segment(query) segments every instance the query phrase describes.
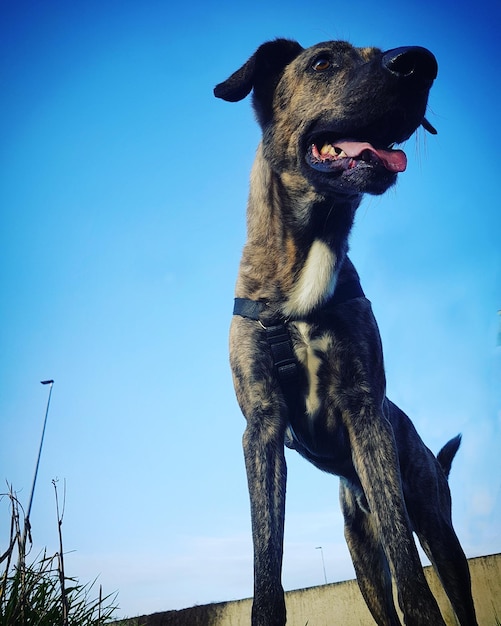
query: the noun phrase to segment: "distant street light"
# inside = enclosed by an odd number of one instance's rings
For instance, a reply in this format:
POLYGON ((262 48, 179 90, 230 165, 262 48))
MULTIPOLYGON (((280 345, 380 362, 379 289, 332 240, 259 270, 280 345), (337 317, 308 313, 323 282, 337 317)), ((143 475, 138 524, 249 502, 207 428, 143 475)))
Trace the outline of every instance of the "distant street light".
POLYGON ((314 549, 319 550, 320 550, 322 562, 324 578, 325 584, 327 584, 327 580, 326 573, 324 558, 323 554, 323 550, 322 546, 319 546, 314 549))
POLYGON ((31 536, 30 531, 30 516, 38 472, 42 450, 48 415, 52 389, 55 380, 43 380, 41 384, 50 386, 42 432, 37 459, 30 498, 25 519, 25 524, 23 542, 23 546, 25 543, 27 534, 31 536))

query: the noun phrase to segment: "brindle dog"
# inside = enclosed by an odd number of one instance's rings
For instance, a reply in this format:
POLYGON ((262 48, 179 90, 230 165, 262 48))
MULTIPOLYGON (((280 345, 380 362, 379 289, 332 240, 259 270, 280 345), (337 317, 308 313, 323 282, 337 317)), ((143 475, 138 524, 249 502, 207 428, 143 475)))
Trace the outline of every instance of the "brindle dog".
POLYGON ((467 561, 452 526, 450 494, 447 477, 461 438, 450 440, 436 458, 424 444, 407 416, 385 396, 385 377, 379 332, 368 300, 362 294, 356 270, 347 255, 349 231, 364 193, 383 194, 406 167, 405 153, 392 147, 408 139, 421 124, 430 132, 436 132, 424 116, 430 88, 437 74, 437 61, 427 49, 407 46, 384 52, 375 48, 356 48, 345 42, 325 42, 304 50, 297 42, 280 39, 263 44, 241 68, 214 89, 216 96, 232 102, 245 98, 253 89, 253 103, 263 134, 252 171, 248 209, 248 234, 236 286, 237 304, 230 332, 230 357, 237 398, 247 422, 243 443, 250 495, 254 549, 254 581, 253 625, 283 625, 287 618, 281 579, 286 481, 284 442, 322 470, 340 476, 340 495, 347 539, 361 591, 378 625, 400 625, 391 592, 391 576, 396 583, 399 604, 408 626, 445 624, 426 582, 412 534, 413 530, 435 567, 462 626, 476 625, 467 561), (291 384, 277 375, 283 364, 274 362, 269 329, 282 329, 281 349, 294 355, 284 363, 295 371, 291 384))

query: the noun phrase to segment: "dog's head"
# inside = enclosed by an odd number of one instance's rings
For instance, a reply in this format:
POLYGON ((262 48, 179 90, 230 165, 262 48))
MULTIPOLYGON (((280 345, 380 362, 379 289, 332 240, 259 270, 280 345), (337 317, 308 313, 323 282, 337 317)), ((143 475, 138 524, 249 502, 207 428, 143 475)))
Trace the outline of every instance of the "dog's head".
POLYGON ((324 42, 304 50, 296 41, 279 39, 262 45, 244 65, 214 90, 216 96, 231 102, 242 100, 253 90, 253 104, 262 129, 264 155, 277 173, 297 172, 322 194, 336 193, 353 194, 368 193, 381 194, 396 181, 397 174, 406 168, 406 157, 404 152, 393 147, 409 138, 420 125, 430 132, 437 133, 425 117, 429 90, 437 74, 437 62, 431 52, 422 47, 403 47, 384 52, 376 48, 356 48, 343 41, 324 42))

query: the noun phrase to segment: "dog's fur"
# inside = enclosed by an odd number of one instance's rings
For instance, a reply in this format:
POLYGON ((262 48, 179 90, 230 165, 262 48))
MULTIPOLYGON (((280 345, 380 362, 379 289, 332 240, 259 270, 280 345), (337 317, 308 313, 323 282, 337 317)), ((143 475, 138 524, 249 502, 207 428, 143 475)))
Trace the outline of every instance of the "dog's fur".
POLYGON ((259 321, 235 314, 230 332, 230 357, 237 398, 247 421, 243 442, 250 495, 254 548, 255 581, 252 625, 284 625, 286 614, 281 578, 286 480, 284 442, 321 469, 340 476, 340 498, 345 521, 345 534, 363 596, 378 625, 400 625, 391 592, 391 576, 397 585, 399 603, 407 626, 445 624, 426 582, 412 535, 413 530, 436 569, 462 626, 476 625, 467 561, 452 526, 450 494, 447 477, 461 437, 449 441, 436 458, 422 441, 408 417, 385 396, 385 377, 379 332, 368 300, 358 296, 333 306, 329 301, 336 290, 359 277, 347 254, 349 233, 363 193, 381 194, 395 182, 398 172, 405 169, 405 155, 391 147, 408 139, 420 125, 436 133, 424 117, 429 91, 438 70, 433 55, 422 47, 401 48, 383 52, 375 48, 355 48, 344 42, 326 42, 304 50, 297 42, 279 39, 262 45, 242 67, 215 88, 215 96, 234 102, 243 99, 253 90, 253 103, 263 134, 252 172, 248 208, 248 238, 243 252, 235 296, 266 303, 259 321), (265 332, 267 323, 285 319, 300 369, 297 406, 289 406, 277 378, 265 332), (335 148, 330 157, 320 150, 325 143, 335 148))

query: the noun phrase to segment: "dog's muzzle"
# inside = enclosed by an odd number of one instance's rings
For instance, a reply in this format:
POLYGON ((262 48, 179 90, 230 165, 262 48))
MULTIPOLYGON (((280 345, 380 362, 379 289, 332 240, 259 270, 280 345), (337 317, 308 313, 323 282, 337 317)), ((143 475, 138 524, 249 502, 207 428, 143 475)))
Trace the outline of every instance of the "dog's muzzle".
POLYGON ((396 48, 383 53, 378 61, 379 69, 373 64, 361 69, 360 77, 353 92, 347 92, 345 96, 351 103, 352 119, 336 120, 316 124, 306 143, 306 163, 312 170, 332 181, 338 180, 345 188, 380 193, 394 182, 398 173, 405 171, 408 159, 402 150, 393 148, 395 144, 405 141, 420 125, 435 135, 436 131, 424 116, 429 90, 439 70, 435 56, 425 48, 414 46, 396 48), (374 72, 378 78, 374 84, 374 72))

